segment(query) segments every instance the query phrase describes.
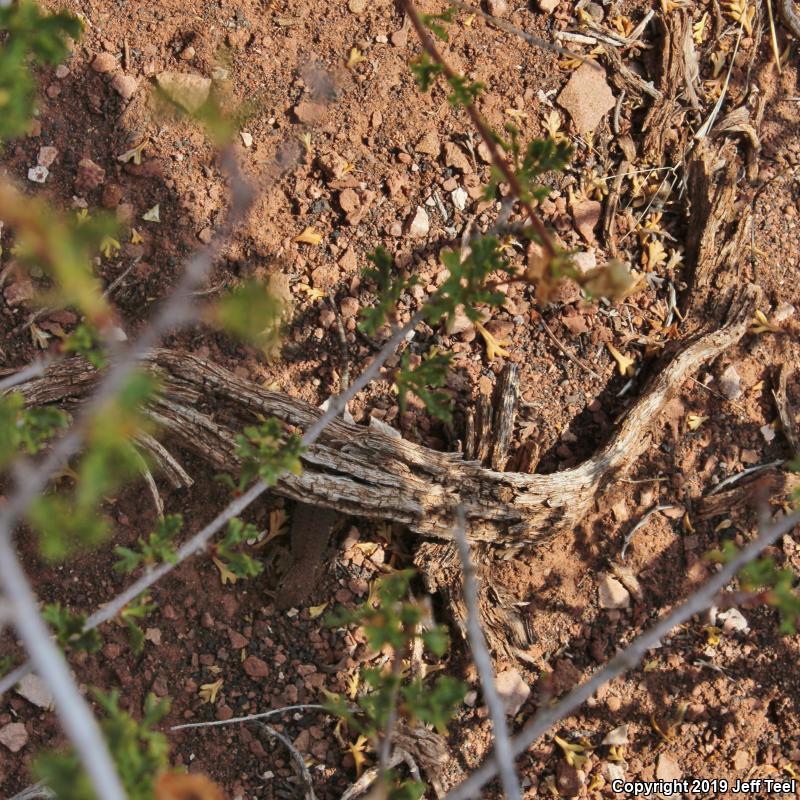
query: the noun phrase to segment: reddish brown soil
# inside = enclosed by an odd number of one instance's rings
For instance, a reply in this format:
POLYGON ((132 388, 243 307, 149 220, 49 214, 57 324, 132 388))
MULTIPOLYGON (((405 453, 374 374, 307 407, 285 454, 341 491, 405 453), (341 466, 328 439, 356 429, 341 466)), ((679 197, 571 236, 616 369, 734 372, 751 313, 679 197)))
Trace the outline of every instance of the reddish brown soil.
MULTIPOLYGON (((214 271, 212 295, 248 276, 287 275, 295 312, 280 358, 273 362, 200 324, 167 339, 167 344, 206 356, 241 375, 317 403, 339 390, 344 361, 328 297, 316 297, 303 286, 332 291, 346 319, 350 371, 357 371, 374 350, 355 330, 354 311, 375 299, 359 277, 369 251, 381 243, 430 290, 442 279, 438 250, 458 241, 466 224, 491 225, 496 206, 476 201, 490 167, 468 153, 469 123, 446 103, 442 89, 420 96, 407 67, 417 43, 391 2, 380 0, 353 14, 345 3, 287 2, 115 4, 105 0, 69 0, 65 6, 84 15, 87 29, 62 77, 43 71, 37 128, 5 148, 2 170, 32 192, 67 207, 74 205, 77 163, 88 157, 106 170, 104 185, 80 195, 90 208, 104 206, 135 226, 145 240, 97 266, 107 285, 136 262, 113 295, 128 334, 133 336, 173 284, 187 256, 224 217, 227 187, 204 134, 187 125, 152 118, 147 99, 152 76, 166 69, 210 73, 224 63, 235 99, 255 102, 245 126, 253 146, 237 145, 237 156, 262 195, 214 271), (124 70, 140 82, 134 98, 126 103, 90 62, 98 52, 127 53, 124 70), (311 64, 329 70, 336 94, 313 124, 300 122, 296 108, 309 96, 311 64), (312 154, 297 146, 298 162, 278 180, 271 165, 277 148, 309 133, 312 154), (60 153, 43 188, 25 180, 43 144, 60 153), (429 134, 463 148, 461 170, 418 145, 429 134), (413 241, 401 229, 418 206, 425 208, 432 222, 428 236, 413 241), (368 208, 354 225, 345 220, 350 188, 368 208), (146 139, 142 166, 122 165, 116 157, 146 139), (454 182, 471 193, 465 211, 455 210, 448 188, 454 182), (296 243, 293 238, 310 225, 323 235, 320 247, 296 243), (155 203, 161 207, 159 225, 140 219, 155 203), (352 70, 344 67, 353 46, 365 56, 352 70), (346 174, 330 177, 322 166, 348 163, 346 174), (426 200, 437 191, 448 218, 426 200)), ((625 536, 648 509, 660 502, 687 510, 716 483, 748 467, 792 456, 779 426, 769 443, 760 429, 778 419, 772 394, 779 366, 788 365, 790 399, 800 403, 796 317, 787 311, 783 334, 753 335, 686 384, 657 427, 651 451, 624 480, 617 482, 580 529, 504 563, 499 577, 513 588, 531 627, 528 661, 511 664, 534 689, 513 725, 530 716, 547 688, 565 692, 689 592, 712 569, 702 557, 726 538, 744 543, 754 529, 754 514, 744 504, 687 530, 681 515, 656 515, 634 536, 625 561, 642 584, 643 596, 624 611, 598 607, 598 577, 618 558, 625 536), (732 402, 719 393, 719 376, 732 363, 741 378, 742 395, 732 402), (689 413, 709 418, 695 431, 686 422, 689 413)), ((547 736, 519 761, 528 797, 546 796, 578 779, 580 796, 611 795, 603 735, 626 722, 631 727, 621 766, 629 779, 651 779, 670 756, 685 777, 792 777, 800 767, 800 690, 798 636, 780 637, 775 612, 744 608, 750 632, 724 632, 714 645, 700 619, 673 632, 640 668, 613 682, 554 733, 594 745, 580 776, 568 770, 561 749, 547 736)), ((148 691, 173 698, 169 724, 231 717, 320 699, 322 688, 343 692, 348 672, 374 657, 355 635, 329 631, 305 609, 287 614, 274 608, 288 551, 280 538, 269 545, 264 576, 224 588, 210 559, 188 561, 152 591, 159 608, 147 621, 148 641, 141 657, 132 656, 122 629, 107 625, 102 654, 71 659, 81 684, 121 689, 124 705, 137 714, 148 691), (197 691, 218 676, 225 679, 215 704, 203 704, 197 691), (268 665, 267 677, 249 678, 241 662, 255 655, 268 665)), ((507 306, 488 324, 520 366, 522 403, 515 447, 537 442, 542 472, 575 464, 596 450, 642 385, 638 377, 628 391, 604 343, 610 342, 648 371, 639 336, 649 335, 667 288, 647 285, 618 306, 591 305, 569 286, 554 304, 538 305, 530 288, 512 285, 507 306), (564 357, 540 325, 542 317, 559 340, 600 374, 598 380, 564 357)), ((760 180, 771 182, 755 199, 756 229, 740 280, 755 280, 765 289, 765 314, 800 303, 800 133, 796 44, 781 77, 772 70, 769 35, 745 39, 732 79, 732 97, 740 96, 750 63, 769 99, 761 128, 760 180)), ((462 14, 445 49, 452 64, 489 87, 480 108, 497 128, 514 119, 528 136, 541 135, 546 106, 570 77, 555 57, 462 14)), ((234 798, 292 798, 302 792, 284 748, 245 725, 170 734, 174 762, 211 775, 234 798)), ((463 435, 463 413, 479 391, 489 391, 505 359, 488 362, 483 341, 472 328, 456 335, 426 328, 411 345, 419 353, 435 342, 457 354, 449 382, 458 412, 452 430, 435 424, 416 405, 400 416, 389 373, 349 406, 358 422, 376 415, 430 446, 453 450, 463 435)), ((354 519, 330 553, 325 579, 312 590, 309 605, 361 599, 384 562, 404 563, 413 544, 401 530, 370 559, 358 543, 382 542, 374 526, 354 519)), ((30 537, 19 541, 41 598, 89 612, 118 593, 127 581, 111 571, 113 544, 54 568, 40 563, 30 537)), ((554 189, 542 212, 567 246, 584 247, 567 202, 588 169, 613 176, 620 162, 620 148, 606 118, 591 143, 575 139, 577 158, 569 172, 545 179, 554 189)), ((284 729, 309 761, 319 795, 334 798, 354 779, 353 764, 325 716, 307 712, 285 720, 284 729)), ((59 740, 56 719, 11 693, 0 701, 0 726, 22 720, 31 739, 16 756, 0 746, 0 792, 8 796, 31 782, 28 767, 39 749, 59 740)), ((176 450, 197 486, 180 493, 159 482, 168 512, 184 514, 189 532, 211 519, 229 497, 204 463, 176 450)), ((474 707, 463 706, 451 728, 452 757, 466 770, 480 763, 490 747, 490 725, 479 696, 474 707)), ((146 487, 136 485, 108 505, 117 528, 114 544, 129 544, 152 527, 155 513, 146 487)), ((0 300, 1 366, 25 365, 37 354, 26 322, 32 309, 0 300)), ((510 21, 545 37, 572 24, 572 4, 563 2, 554 16, 517 4, 510 21)), ((663 226, 680 244, 686 208, 675 195, 666 206, 663 226)), ((789 535, 771 553, 781 563, 800 570, 798 542, 789 535)), ((36 322, 55 341, 77 321, 56 313, 36 322)), ((446 668, 475 682, 463 645, 457 642, 446 668)), ((624 105, 621 126, 638 142, 642 111, 624 105)), ((626 2, 605 10, 640 20, 648 3, 626 2)), ((266 528, 274 499, 253 508, 247 518, 266 528)), ((414 312, 423 293, 402 298, 400 316, 414 312)), ((641 250, 634 234, 621 245, 638 262, 641 250)), ((712 47, 706 40, 700 65, 707 78, 712 47)), ((6 633, 2 652, 21 653, 6 633)), ((604 242, 596 245, 599 263, 607 260, 604 242)), ((678 265, 666 277, 682 281, 678 265)))

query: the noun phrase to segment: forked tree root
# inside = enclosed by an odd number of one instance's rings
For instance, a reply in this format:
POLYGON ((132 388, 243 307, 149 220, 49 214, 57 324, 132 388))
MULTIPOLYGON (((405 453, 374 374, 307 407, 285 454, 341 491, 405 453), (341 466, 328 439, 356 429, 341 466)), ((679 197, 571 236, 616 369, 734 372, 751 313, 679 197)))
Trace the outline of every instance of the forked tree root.
MULTIPOLYGON (((347 515, 394 521, 425 537, 450 540, 454 506, 461 504, 466 510, 470 540, 512 545, 531 543, 570 527, 588 511, 597 495, 614 475, 627 469, 650 445, 650 429, 673 391, 703 363, 721 354, 742 337, 754 312, 757 289, 749 286, 733 305, 722 328, 691 340, 654 376, 607 445, 579 467, 548 475, 497 472, 463 460, 460 454, 440 452, 341 420, 334 421, 303 457, 304 471, 300 476, 285 475, 274 491, 295 500, 336 510, 347 515)), ((240 464, 235 452, 235 438, 244 425, 260 416, 273 416, 302 432, 322 413, 316 407, 237 377, 223 368, 185 352, 163 349, 154 351, 146 365, 158 375, 163 390, 147 411, 165 434, 221 470, 236 473, 240 464)), ((71 358, 52 365, 43 376, 17 386, 31 406, 76 401, 90 393, 99 374, 81 358, 71 358)))

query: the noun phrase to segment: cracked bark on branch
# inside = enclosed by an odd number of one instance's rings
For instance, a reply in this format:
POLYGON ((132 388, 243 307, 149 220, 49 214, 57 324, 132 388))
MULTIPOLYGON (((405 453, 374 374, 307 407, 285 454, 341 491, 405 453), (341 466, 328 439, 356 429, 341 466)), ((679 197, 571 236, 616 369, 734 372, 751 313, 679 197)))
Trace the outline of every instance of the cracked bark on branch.
MULTIPOLYGON (((469 522, 470 540, 508 545, 533 543, 572 526, 591 506, 596 496, 613 476, 626 469, 651 445, 650 427, 673 390, 703 363, 719 355, 742 338, 753 312, 758 289, 751 286, 733 303, 726 321, 718 330, 693 338, 653 377, 608 444, 579 467, 548 475, 497 472, 461 459, 460 454, 440 452, 338 419, 332 420, 303 457, 304 471, 300 476, 284 475, 274 491, 295 500, 337 510, 344 514, 399 522, 421 536, 451 541, 455 507, 461 502, 469 522)), ((219 366, 184 352, 162 349, 151 352, 147 365, 159 374, 164 392, 148 411, 162 431, 218 468, 236 472, 239 466, 234 440, 242 425, 258 416, 275 416, 290 427, 306 431, 315 424, 323 412, 309 404, 239 378, 219 366)), ((91 391, 98 374, 82 359, 74 358, 51 366, 45 375, 17 386, 30 405, 79 400, 91 391)))

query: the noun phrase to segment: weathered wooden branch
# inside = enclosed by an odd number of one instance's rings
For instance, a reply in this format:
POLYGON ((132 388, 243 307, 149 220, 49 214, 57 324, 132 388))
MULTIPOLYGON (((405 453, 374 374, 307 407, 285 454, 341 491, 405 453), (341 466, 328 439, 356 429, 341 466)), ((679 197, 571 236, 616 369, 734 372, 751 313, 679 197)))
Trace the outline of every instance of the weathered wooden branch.
MULTIPOLYGON (((461 458, 460 454, 438 452, 337 418, 303 457, 305 470, 300 476, 288 475, 280 480, 275 491, 290 498, 356 516, 393 520, 424 536, 450 540, 454 507, 460 502, 466 510, 472 540, 508 544, 533 542, 570 526, 587 512, 599 490, 616 474, 630 466, 650 445, 649 431, 672 392, 704 362, 722 353, 742 337, 755 308, 756 287, 748 287, 732 306, 724 326, 689 342, 653 377, 608 444, 592 458, 575 468, 548 475, 497 472, 461 458)), ((239 466, 234 440, 242 425, 258 416, 275 416, 289 426, 303 431, 322 413, 312 405, 239 378, 221 367, 184 352, 162 349, 152 352, 147 364, 161 379, 163 391, 148 411, 162 432, 222 470, 236 472, 239 466)), ((73 358, 51 365, 45 374, 16 387, 32 405, 79 400, 90 392, 99 374, 82 359, 73 358)))

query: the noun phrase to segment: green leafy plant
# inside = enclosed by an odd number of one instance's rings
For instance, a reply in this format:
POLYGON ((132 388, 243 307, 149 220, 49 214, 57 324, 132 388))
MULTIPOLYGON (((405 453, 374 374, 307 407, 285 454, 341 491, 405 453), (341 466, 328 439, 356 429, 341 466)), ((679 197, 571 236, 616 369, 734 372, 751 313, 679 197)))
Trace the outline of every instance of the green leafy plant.
POLYGON ((50 407, 26 409, 23 396, 17 392, 13 392, 0 397, 0 467, 4 466, 21 451, 34 454, 40 451, 53 437, 58 431, 67 427, 69 417, 62 411, 50 407))
POLYGON ((150 597, 146 595, 140 595, 137 599, 126 605, 119 615, 120 622, 126 629, 128 635, 129 643, 134 654, 138 655, 144 650, 145 635, 138 622, 154 611, 156 607, 155 603, 150 602, 150 597))
POLYGON ((45 605, 42 611, 42 616, 55 632, 57 640, 62 648, 67 648, 77 651, 96 652, 102 646, 102 640, 97 629, 85 630, 86 615, 82 613, 74 613, 57 602, 45 605))
POLYGON ((436 14, 425 14, 421 15, 422 22, 436 37, 445 42, 449 41, 449 36, 446 29, 441 23, 453 23, 458 10, 456 6, 451 6, 443 12, 436 14))
MULTIPOLYGON (((165 735, 152 729, 169 713, 170 703, 168 699, 159 700, 151 693, 146 699, 142 718, 139 722, 119 707, 120 694, 116 689, 109 694, 93 689, 95 697, 105 714, 101 726, 122 782, 130 800, 153 800, 157 780, 168 768, 168 743, 165 735)), ((34 767, 35 773, 54 793, 60 800, 97 800, 88 778, 82 769, 77 756, 72 752, 50 752, 39 756, 34 767)))
POLYGON ((221 298, 214 308, 213 315, 220 326, 233 335, 240 339, 257 345, 266 355, 271 356, 277 352, 280 342, 284 319, 287 312, 286 302, 261 283, 253 281, 243 285, 221 298))
POLYGON ((432 324, 437 324, 443 317, 446 324, 452 321, 460 305, 469 319, 476 322, 482 317, 476 306, 481 304, 493 307, 500 307, 505 300, 505 294, 487 285, 488 278, 494 273, 499 273, 501 277, 513 276, 507 259, 500 248, 500 242, 496 237, 488 236, 475 238, 470 244, 470 252, 464 259, 458 251, 444 251, 441 255, 441 260, 449 272, 445 281, 427 301, 424 307, 425 318, 432 324))
POLYGON ((97 329, 92 325, 84 322, 78 325, 66 339, 63 346, 64 352, 82 356, 87 359, 97 370, 105 367, 108 362, 103 342, 97 329))
MULTIPOLYGON (((538 178, 549 172, 563 171, 572 159, 573 149, 567 141, 556 141, 552 138, 538 139, 531 140, 523 151, 519 131, 514 125, 508 124, 505 131, 509 134, 509 140, 498 138, 498 142, 509 155, 515 176, 522 190, 521 200, 528 202, 545 200, 551 189, 534 183, 538 178)), ((499 184, 505 180, 505 176, 494 165, 491 172, 491 178, 484 191, 484 199, 491 199, 495 197, 499 184)))
POLYGON ((40 534, 40 547, 43 555, 50 560, 62 559, 79 546, 92 546, 108 537, 109 523, 97 510, 103 500, 117 489, 122 482, 139 471, 141 462, 133 442, 136 435, 147 427, 141 409, 153 396, 157 389, 157 384, 152 377, 141 371, 131 375, 113 400, 93 417, 87 437, 87 447, 77 463, 74 491, 40 496, 29 510, 29 519, 40 534))
POLYGON ((300 458, 304 450, 300 437, 286 432, 278 419, 270 418, 258 424, 245 427, 242 434, 236 438, 236 453, 242 462, 238 484, 234 483, 231 479, 226 479, 241 492, 257 477, 264 481, 268 486, 273 486, 285 471, 298 475, 303 471, 300 458))
MULTIPOLYGON (((441 258, 448 271, 445 282, 425 301, 421 316, 433 326, 443 322, 447 328, 452 324, 458 311, 462 310, 471 321, 479 321, 482 316, 477 306, 499 307, 504 301, 506 296, 486 283, 493 274, 503 279, 514 275, 496 237, 486 236, 471 241, 469 253, 464 257, 457 251, 443 251, 441 258)), ((395 382, 399 391, 401 410, 405 409, 407 391, 413 391, 423 401, 428 411, 439 420, 449 421, 452 415, 450 399, 446 392, 434 391, 445 385, 447 372, 452 357, 449 353, 431 352, 425 355, 416 367, 412 366, 410 354, 406 352, 402 355, 401 364, 395 382)), ((385 250, 379 248, 369 256, 376 268, 366 270, 364 276, 377 284, 379 291, 378 303, 362 312, 361 328, 367 333, 373 333, 384 324, 393 313, 402 294, 414 283, 414 279, 396 280, 393 276, 393 261, 385 250)))
POLYGON ((68 54, 67 38, 77 39, 82 31, 82 25, 76 17, 66 12, 43 13, 36 3, 26 0, 15 3, 9 3, 0 8, 0 29, 5 35, 0 54, 0 138, 13 137, 25 132, 33 105, 36 88, 36 83, 30 69, 30 63, 47 64, 56 64, 64 60, 68 54))
POLYGON ((238 549, 248 541, 256 540, 259 532, 254 525, 244 522, 240 519, 234 517, 229 523, 224 537, 212 546, 212 553, 238 578, 248 578, 255 577, 263 571, 263 564, 245 553, 238 549))
POLYGON ((431 415, 447 423, 452 417, 451 400, 449 394, 435 390, 446 383, 447 370, 452 360, 452 354, 440 352, 428 352, 416 368, 410 366, 410 355, 407 350, 402 356, 400 369, 396 379, 396 385, 398 390, 400 410, 404 413, 407 402, 407 393, 412 390, 423 402, 431 415))
MULTIPOLYGON (((432 724, 440 734, 446 733, 447 725, 464 699, 467 686, 462 682, 446 674, 430 681, 420 677, 409 679, 405 674, 407 660, 416 639, 420 639, 430 654, 439 659, 447 652, 449 637, 442 626, 422 627, 423 612, 419 604, 407 599, 411 581, 416 573, 412 569, 389 573, 378 581, 368 601, 352 610, 340 608, 328 615, 325 622, 331 626, 359 625, 363 630, 370 648, 376 652, 390 647, 393 655, 390 667, 384 669, 366 668, 361 671, 360 684, 364 689, 355 699, 355 708, 341 695, 326 692, 326 704, 331 712, 346 722, 347 726, 377 751, 381 743, 391 732, 388 728, 396 714, 412 724, 432 724)), ((396 775, 390 773, 382 776, 389 797, 393 800, 408 797, 420 797, 426 787, 416 781, 402 780, 396 775)))
POLYGON ((100 251, 104 240, 116 234, 118 226, 114 219, 104 214, 82 217, 69 213, 56 212, 45 200, 23 195, 8 183, 0 182, 0 214, 13 233, 14 239, 13 253, 16 262, 22 267, 41 270, 54 284, 50 290, 43 293, 37 300, 44 305, 73 306, 85 316, 89 324, 101 330, 105 329, 114 317, 104 294, 101 283, 94 270, 93 259, 100 251))
POLYGON ((137 542, 139 550, 135 550, 122 546, 116 546, 115 552, 119 558, 113 567, 116 571, 125 574, 130 574, 141 565, 150 566, 163 562, 176 563, 177 559, 177 552, 174 545, 174 540, 181 530, 183 525, 183 517, 179 514, 167 516, 158 522, 156 529, 150 535, 146 541, 140 537, 137 542))
POLYGON ((415 275, 405 279, 398 279, 394 274, 394 261, 384 247, 380 246, 367 256, 375 268, 366 268, 363 272, 363 277, 377 286, 377 300, 376 305, 363 309, 359 325, 362 331, 368 335, 374 335, 380 327, 384 325, 391 314, 393 314, 402 295, 418 282, 415 275))

